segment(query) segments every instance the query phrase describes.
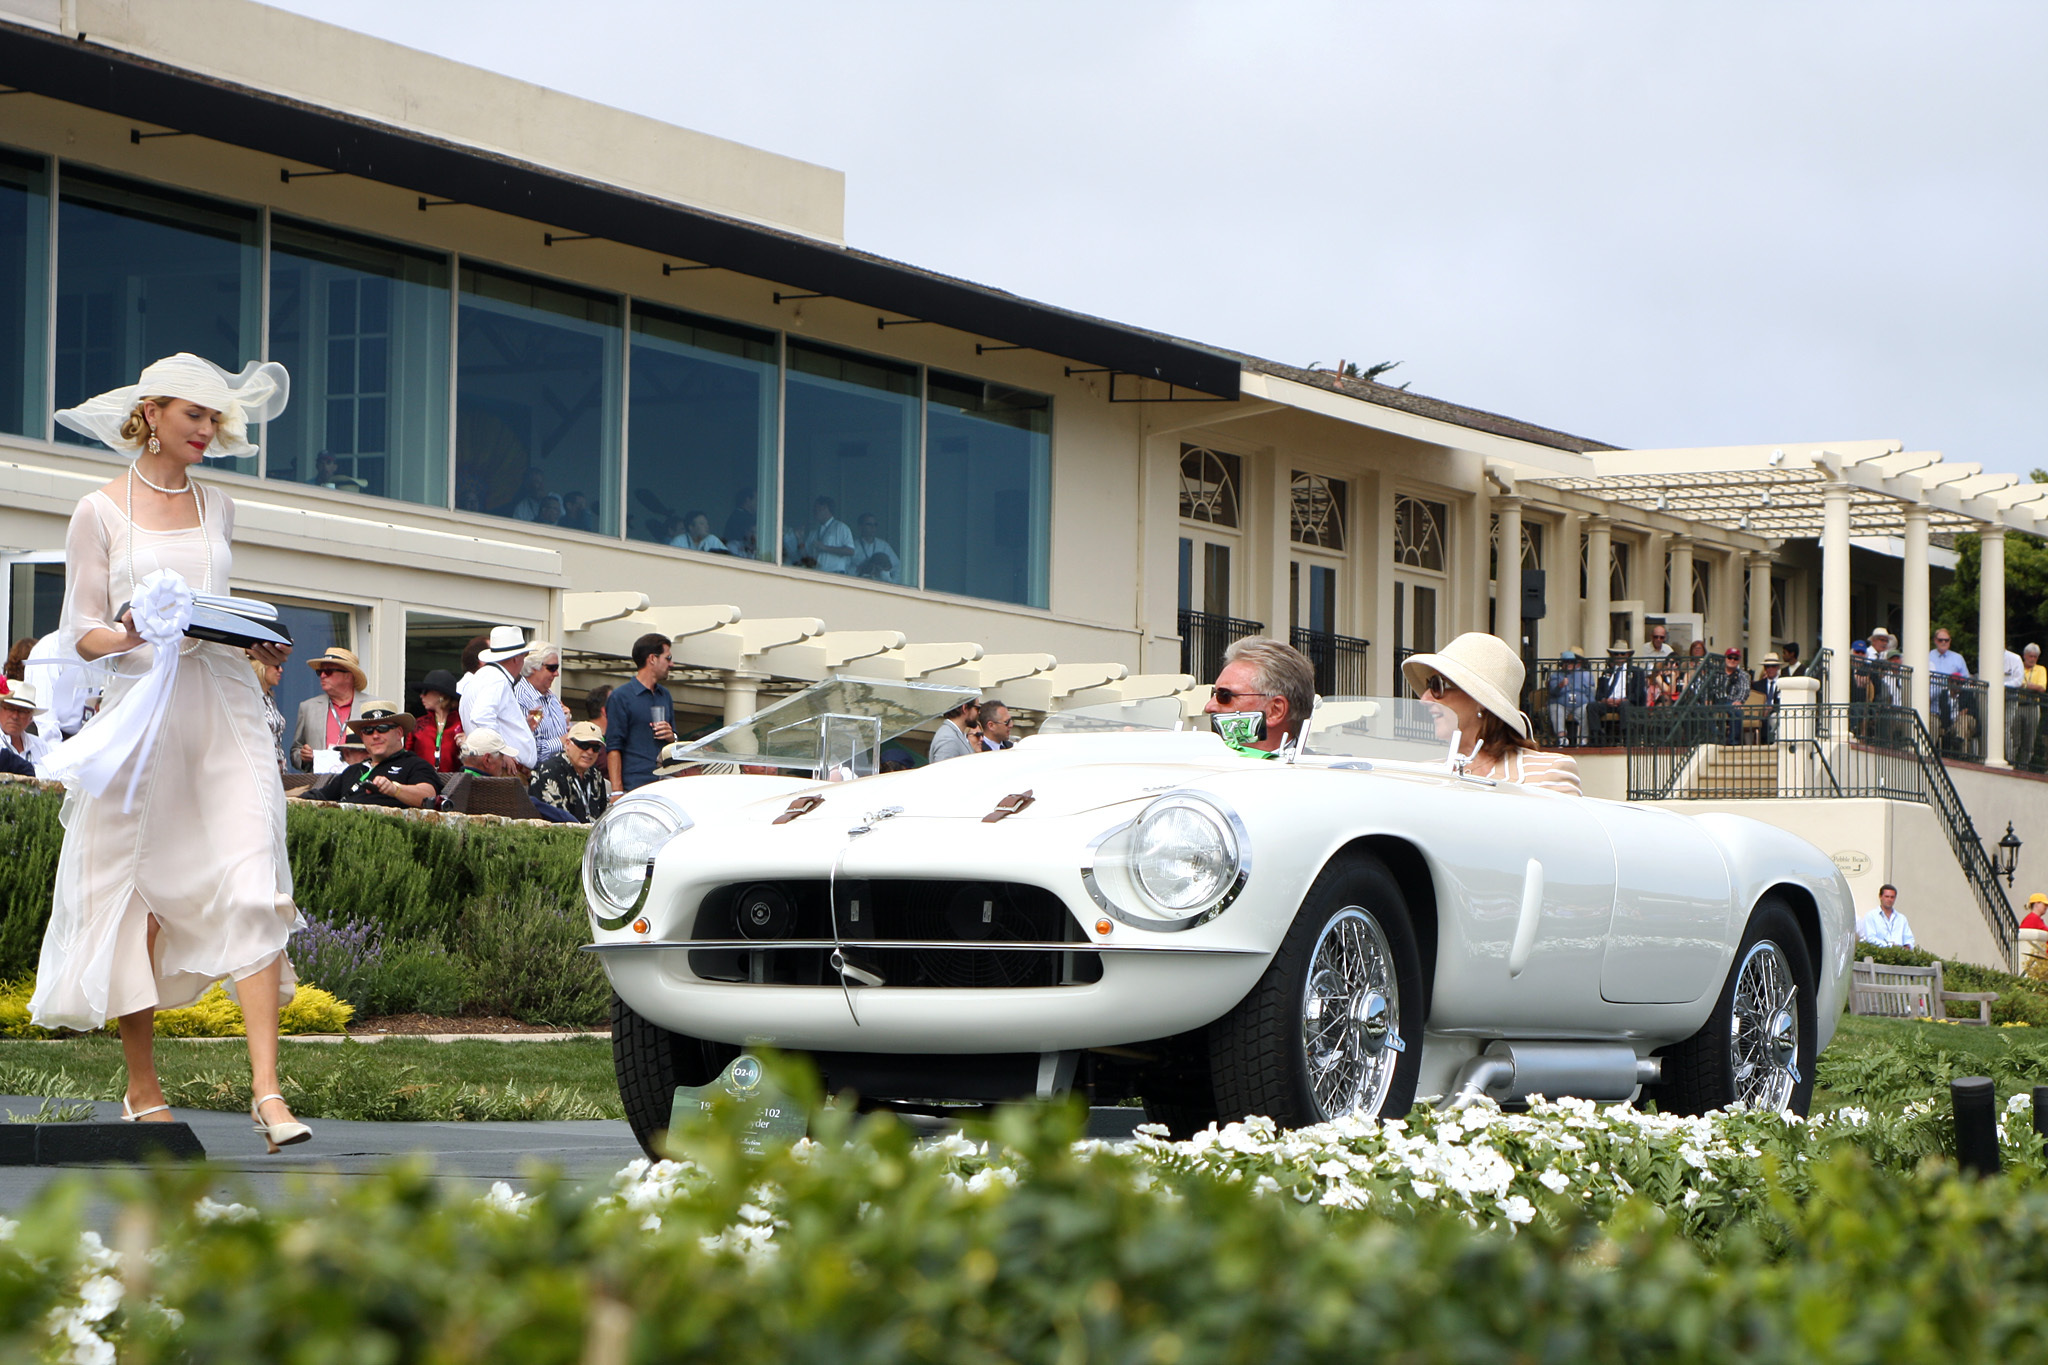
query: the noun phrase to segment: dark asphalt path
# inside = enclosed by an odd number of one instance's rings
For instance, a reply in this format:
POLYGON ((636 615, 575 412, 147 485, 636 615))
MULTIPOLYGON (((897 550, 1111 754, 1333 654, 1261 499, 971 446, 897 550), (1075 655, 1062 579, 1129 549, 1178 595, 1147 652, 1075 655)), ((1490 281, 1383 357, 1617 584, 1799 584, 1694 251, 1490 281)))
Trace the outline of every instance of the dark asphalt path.
MULTIPOLYGON (((425 1157, 435 1180, 483 1194, 495 1180, 505 1180, 517 1188, 539 1168, 552 1168, 578 1183, 604 1188, 615 1172, 642 1154, 624 1121, 454 1122, 400 1123, 312 1120, 313 1139, 269 1156, 246 1115, 177 1108, 173 1114, 193 1127, 220 1178, 214 1198, 261 1205, 280 1202, 293 1187, 329 1179, 344 1182, 379 1171, 396 1159, 425 1157)), ((0 1166, 0 1213, 14 1212, 61 1175, 110 1169, 102 1166, 0 1166)), ((1125 1137, 1143 1116, 1137 1109, 1097 1108, 1088 1127, 1094 1137, 1125 1137)), ((36 1114, 46 1102, 43 1098, 0 1096, 0 1118, 36 1114)), ((95 1104, 99 1120, 119 1120, 119 1103, 95 1104)), ((107 1221, 95 1212, 93 1225, 107 1221)))

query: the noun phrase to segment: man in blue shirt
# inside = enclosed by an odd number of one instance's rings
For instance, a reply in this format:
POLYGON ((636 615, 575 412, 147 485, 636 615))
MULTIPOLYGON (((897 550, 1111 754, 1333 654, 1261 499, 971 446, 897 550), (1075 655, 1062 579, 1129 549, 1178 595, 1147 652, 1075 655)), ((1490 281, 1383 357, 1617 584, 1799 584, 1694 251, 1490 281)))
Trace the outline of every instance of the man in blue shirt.
POLYGON ((663 634, 651 633, 636 639, 631 651, 636 670, 634 679, 614 689, 606 702, 606 765, 611 790, 614 797, 656 780, 654 771, 660 752, 674 737, 672 699, 662 684, 672 668, 671 640, 663 634))

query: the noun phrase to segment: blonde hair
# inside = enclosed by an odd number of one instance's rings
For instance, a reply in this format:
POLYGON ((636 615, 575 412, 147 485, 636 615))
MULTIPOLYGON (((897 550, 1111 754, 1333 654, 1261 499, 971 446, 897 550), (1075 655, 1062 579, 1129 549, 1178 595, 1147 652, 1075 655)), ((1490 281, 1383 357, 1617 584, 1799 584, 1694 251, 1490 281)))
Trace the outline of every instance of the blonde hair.
POLYGON ((142 448, 153 430, 143 412, 143 404, 154 404, 160 407, 166 407, 176 400, 167 396, 141 398, 121 426, 119 434, 122 441, 132 448, 142 448))

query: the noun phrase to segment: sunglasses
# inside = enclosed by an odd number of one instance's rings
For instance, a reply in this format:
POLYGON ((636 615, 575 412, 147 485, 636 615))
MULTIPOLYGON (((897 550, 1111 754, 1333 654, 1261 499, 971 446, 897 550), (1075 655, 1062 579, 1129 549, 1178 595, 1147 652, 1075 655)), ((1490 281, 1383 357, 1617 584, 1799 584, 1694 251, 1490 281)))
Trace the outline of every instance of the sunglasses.
POLYGON ((558 662, 540 665, 541 668, 552 672, 560 672, 562 665, 558 662))
POLYGON ((1262 696, 1269 697, 1276 694, 1236 690, 1224 687, 1213 687, 1212 697, 1219 703, 1226 706, 1231 705, 1243 698, 1262 696))
POLYGON ((603 741, 584 741, 576 740, 570 742, 577 748, 587 751, 595 751, 604 748, 603 741))
POLYGON ((378 724, 358 726, 358 732, 362 734, 383 734, 395 731, 401 728, 397 723, 382 723, 378 724))
POLYGON ((1441 675, 1436 675, 1431 677, 1425 685, 1423 691, 1424 697, 1434 697, 1439 698, 1451 692, 1462 691, 1457 685, 1441 675))

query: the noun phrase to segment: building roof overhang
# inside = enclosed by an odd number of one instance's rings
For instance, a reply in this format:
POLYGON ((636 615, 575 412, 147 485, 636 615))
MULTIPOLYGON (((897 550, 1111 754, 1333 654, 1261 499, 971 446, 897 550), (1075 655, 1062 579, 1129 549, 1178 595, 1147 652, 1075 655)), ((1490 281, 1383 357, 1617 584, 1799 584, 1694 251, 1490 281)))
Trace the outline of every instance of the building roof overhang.
POLYGON ((0 21, 0 83, 75 105, 448 200, 841 299, 1112 371, 1233 401, 1239 394, 1240 361, 1218 352, 817 240, 580 177, 496 153, 219 79, 92 43, 0 21))
POLYGON ((1908 452, 1896 440, 1677 450, 1593 452, 1590 473, 1528 477, 1525 482, 1580 494, 1642 513, 1664 513, 1731 531, 1747 532, 1778 541, 1822 536, 1826 490, 1836 484, 1848 490, 1851 534, 1860 537, 1903 536, 1909 508, 1924 507, 1933 532, 1979 532, 1994 526, 2034 534, 2048 533, 2048 485, 2027 482, 2009 474, 1985 474, 1979 464, 1946 464, 1939 452, 1908 452))

